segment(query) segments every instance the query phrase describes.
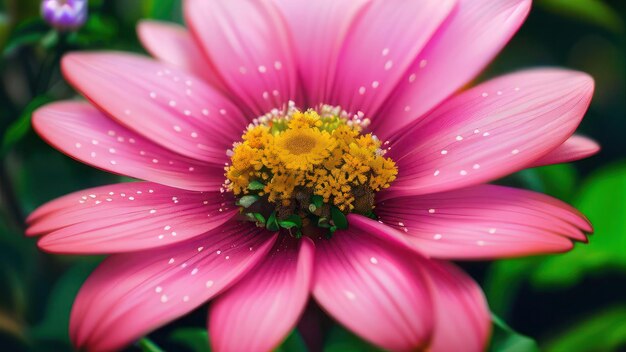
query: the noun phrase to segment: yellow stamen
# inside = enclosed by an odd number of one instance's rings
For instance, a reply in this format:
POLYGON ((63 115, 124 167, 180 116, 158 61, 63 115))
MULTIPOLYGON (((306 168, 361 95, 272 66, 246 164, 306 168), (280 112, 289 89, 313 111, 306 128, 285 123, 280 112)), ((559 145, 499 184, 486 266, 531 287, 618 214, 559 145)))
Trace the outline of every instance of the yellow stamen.
MULTIPOLYGON (((355 210, 355 199, 388 187, 398 174, 395 164, 391 159, 384 157, 380 141, 371 134, 362 135, 360 120, 349 119, 338 114, 336 109, 326 108, 321 115, 313 110, 302 112, 295 110, 284 116, 276 116, 264 119, 261 124, 251 125, 242 137, 242 141, 234 145, 230 166, 226 168, 227 186, 236 196, 253 192, 261 196, 266 196, 268 202, 282 206, 290 206, 299 195, 305 194, 321 196, 325 203, 333 205, 345 213, 355 210), (249 185, 254 182, 256 186, 252 191, 249 185)), ((364 213, 372 209, 356 209, 364 213)))

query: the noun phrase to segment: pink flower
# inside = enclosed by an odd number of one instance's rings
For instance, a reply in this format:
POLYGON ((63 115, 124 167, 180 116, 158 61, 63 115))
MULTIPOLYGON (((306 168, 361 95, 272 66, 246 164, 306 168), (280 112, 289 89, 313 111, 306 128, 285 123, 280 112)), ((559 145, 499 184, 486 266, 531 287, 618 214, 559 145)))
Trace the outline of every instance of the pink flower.
POLYGON ((189 0, 184 3, 189 30, 166 23, 144 22, 139 25, 139 38, 156 60, 126 53, 77 53, 66 56, 62 64, 64 75, 90 102, 67 101, 48 105, 35 113, 34 126, 40 135, 63 152, 86 163, 111 172, 147 181, 92 188, 44 204, 30 216, 28 235, 43 234, 39 246, 49 252, 110 254, 83 285, 72 310, 70 332, 75 346, 92 350, 115 350, 213 299, 208 317, 211 342, 216 351, 260 351, 275 348, 296 325, 310 294, 329 315, 369 342, 389 350, 476 351, 484 349, 490 333, 490 314, 482 291, 472 279, 446 260, 485 259, 567 251, 593 229, 581 214, 561 201, 534 192, 484 184, 524 168, 575 160, 594 154, 599 148, 593 141, 572 135, 590 103, 594 81, 585 73, 549 68, 522 71, 497 78, 462 92, 460 88, 480 72, 516 31, 529 11, 530 1, 448 0, 403 1, 330 0, 216 1, 189 0), (230 165, 233 146, 252 119, 285 107, 291 100, 302 110, 329 104, 372 120, 366 131, 377 134, 398 171, 397 179, 375 196, 377 221, 353 212, 347 215, 349 228, 337 230, 331 237, 290 236, 286 230, 269 231, 241 218, 234 193, 224 189, 224 164, 230 165))

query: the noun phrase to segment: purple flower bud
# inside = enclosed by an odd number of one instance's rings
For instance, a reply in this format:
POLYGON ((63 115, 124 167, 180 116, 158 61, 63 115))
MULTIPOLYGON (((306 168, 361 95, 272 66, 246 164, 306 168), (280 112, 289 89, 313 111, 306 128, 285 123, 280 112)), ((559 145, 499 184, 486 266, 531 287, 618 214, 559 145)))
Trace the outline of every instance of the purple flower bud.
POLYGON ((41 6, 41 13, 45 21, 58 30, 73 30, 82 26, 85 22, 87 18, 88 4, 88 0, 43 0, 41 6))

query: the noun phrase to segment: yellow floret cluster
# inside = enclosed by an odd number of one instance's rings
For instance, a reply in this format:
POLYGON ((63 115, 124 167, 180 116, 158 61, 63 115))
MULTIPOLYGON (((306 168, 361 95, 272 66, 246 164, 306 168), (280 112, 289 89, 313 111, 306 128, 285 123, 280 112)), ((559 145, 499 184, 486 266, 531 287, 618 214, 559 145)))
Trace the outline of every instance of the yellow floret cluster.
POLYGON ((312 109, 304 112, 295 110, 284 116, 266 117, 263 121, 250 125, 242 137, 242 141, 234 144, 231 156, 231 164, 226 167, 226 186, 237 196, 243 196, 251 193, 266 198, 268 202, 285 206, 291 203, 296 192, 305 189, 307 193, 323 197, 324 203, 338 207, 344 214, 353 211, 356 199, 365 187, 369 194, 388 187, 396 177, 397 171, 394 161, 385 157, 379 140, 371 134, 361 134, 362 126, 358 118, 349 119, 336 113, 319 113, 312 109))

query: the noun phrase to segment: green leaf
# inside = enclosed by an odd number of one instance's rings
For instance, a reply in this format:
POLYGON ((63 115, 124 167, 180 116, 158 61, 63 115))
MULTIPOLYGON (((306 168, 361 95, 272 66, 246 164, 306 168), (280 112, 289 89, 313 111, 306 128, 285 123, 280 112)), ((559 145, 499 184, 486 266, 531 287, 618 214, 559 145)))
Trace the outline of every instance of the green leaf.
POLYGON ((144 7, 145 17, 159 20, 163 20, 174 21, 182 24, 182 13, 181 11, 182 7, 181 0, 146 0, 144 7))
POLYGON ((309 351, 302 337, 298 331, 294 330, 283 343, 279 347, 275 349, 275 352, 304 352, 309 351))
POLYGON ((320 208, 322 207, 324 203, 323 202, 323 197, 318 195, 313 195, 311 198, 311 203, 315 205, 316 208, 320 208))
POLYGON ((526 336, 520 334, 511 329, 507 324, 494 314, 492 314, 493 330, 491 342, 489 350, 491 352, 540 352, 537 343, 532 339, 526 336))
POLYGON ((533 169, 537 173, 539 178, 543 184, 544 188, 543 193, 545 193, 562 200, 567 200, 571 199, 578 181, 578 176, 575 167, 571 164, 558 164, 541 167, 533 169))
POLYGON ((383 350, 369 344, 351 333, 339 325, 334 325, 329 332, 327 340, 323 350, 325 352, 342 352, 349 351, 372 352, 382 352, 383 350))
POLYGON ((264 184, 256 180, 249 183, 248 188, 250 190, 262 190, 266 187, 265 186, 264 184))
POLYGON ((162 349, 152 341, 146 337, 141 339, 137 342, 139 348, 144 352, 166 352, 162 349))
POLYGON ((242 206, 245 208, 247 208, 249 207, 259 199, 259 196, 255 195, 246 195, 242 197, 237 201, 237 205, 242 206))
POLYGON ((207 330, 204 328, 181 328, 174 331, 170 337, 170 340, 186 347, 190 350, 194 352, 211 352, 207 330))
POLYGON ((266 224, 266 228, 271 231, 276 231, 280 228, 279 227, 276 216, 276 211, 272 212, 268 219, 266 224))
POLYGON ((590 219, 595 229, 594 235, 590 236, 588 245, 578 244, 572 252, 546 258, 532 274, 531 279, 534 285, 542 287, 564 287, 573 285, 587 275, 601 275, 611 269, 626 270, 626 235, 626 222, 623 217, 626 212, 626 163, 621 163, 616 165, 605 167, 591 176, 584 182, 574 203, 577 208, 590 219))
POLYGON ((484 291, 488 300, 490 309, 496 314, 502 316, 506 316, 511 308, 511 304, 516 298, 519 289, 523 283, 527 281, 533 269, 539 265, 543 259, 542 257, 531 257, 529 258, 521 258, 502 260, 493 263, 490 267, 486 275, 484 286, 484 291), (503 290, 504 286, 507 290, 503 290))
POLYGON ((277 221, 281 228, 290 229, 295 227, 297 228, 301 228, 302 226, 302 220, 299 216, 294 214, 295 215, 291 215, 286 219, 277 221))
POLYGON ((263 215, 259 213, 253 213, 253 215, 256 220, 257 221, 262 224, 265 224, 265 219, 263 215))
POLYGON ((318 220, 318 224, 317 222, 318 227, 326 228, 330 228, 331 224, 330 226, 328 219, 324 217, 320 217, 318 220))
POLYGON ((523 170, 515 174, 522 182, 524 187, 534 190, 538 192, 545 193, 557 198, 564 200, 570 200, 577 183, 577 174, 573 165, 569 164, 555 164, 546 166, 523 170))
POLYGON ((74 299, 84 281, 93 270, 98 262, 92 261, 90 262, 81 262, 71 267, 57 282, 50 293, 46 310, 44 317, 37 325, 32 328, 31 332, 34 337, 38 339, 68 341, 68 330, 70 313, 74 299))
POLYGON ((585 350, 590 351, 617 351, 624 350, 626 343, 626 306, 618 306, 606 310, 591 317, 578 322, 568 329, 546 344, 545 351, 558 352, 580 351, 583 345, 585 350))
POLYGON ((564 17, 568 17, 579 21, 588 23, 599 26, 618 33, 623 31, 624 25, 619 13, 605 2, 600 0, 542 0, 535 3, 545 10, 564 17))
POLYGON ((9 126, 4 135, 2 141, 2 146, 0 150, 0 155, 4 155, 28 133, 31 129, 31 120, 33 112, 39 107, 52 101, 52 99, 46 96, 38 96, 31 101, 26 107, 18 119, 14 123, 9 126))
POLYGON ((3 50, 3 55, 9 55, 19 48, 26 45, 34 45, 39 43, 50 31, 50 27, 40 18, 36 18, 31 20, 23 22, 15 28, 9 36, 6 45, 3 50))
POLYGON ((54 47, 59 41, 60 37, 58 32, 54 30, 50 30, 41 40, 41 43, 44 49, 50 49, 54 47))
POLYGON ((331 212, 331 217, 333 222, 336 229, 347 229, 348 227, 348 222, 346 216, 342 213, 340 209, 334 206, 330 208, 331 212))

